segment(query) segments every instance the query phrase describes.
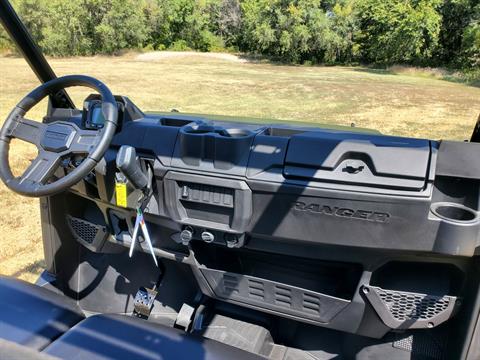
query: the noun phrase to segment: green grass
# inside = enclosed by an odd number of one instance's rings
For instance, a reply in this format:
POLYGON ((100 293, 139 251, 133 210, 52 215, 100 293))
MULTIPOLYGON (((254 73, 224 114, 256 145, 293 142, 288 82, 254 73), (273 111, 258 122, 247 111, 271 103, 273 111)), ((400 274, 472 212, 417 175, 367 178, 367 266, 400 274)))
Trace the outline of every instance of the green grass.
MULTIPOLYGON (((142 109, 148 111, 168 111, 173 108, 190 113, 203 113, 232 116, 236 118, 249 117, 303 121, 311 123, 350 126, 353 122, 357 127, 375 129, 383 133, 439 139, 445 138, 461 140, 469 138, 480 108, 480 89, 437 79, 430 76, 385 72, 359 67, 304 67, 242 61, 232 56, 209 54, 169 55, 165 53, 140 62, 134 54, 116 57, 52 59, 51 63, 58 75, 75 74, 87 74, 102 80, 117 94, 127 95, 142 109)), ((33 281, 43 267, 38 201, 17 196, 0 185, 1 204, 0 215, 3 235, 0 239, 0 273, 11 274, 33 281)), ((0 57, 0 118, 4 118, 13 106, 38 83, 23 59, 11 57, 0 57)), ((20 172, 35 155, 34 149, 23 144, 15 144, 11 158, 15 171, 20 172)), ((79 106, 90 91, 85 89, 74 89, 71 93, 79 106)), ((45 103, 32 111, 31 117, 40 119, 45 109, 45 103)))

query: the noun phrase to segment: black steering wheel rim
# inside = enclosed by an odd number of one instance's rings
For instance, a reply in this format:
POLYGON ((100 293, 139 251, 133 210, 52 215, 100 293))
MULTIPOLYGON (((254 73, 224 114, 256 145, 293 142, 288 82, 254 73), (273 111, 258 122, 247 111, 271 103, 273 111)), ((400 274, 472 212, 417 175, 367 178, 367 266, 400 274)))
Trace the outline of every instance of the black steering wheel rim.
POLYGON ((106 85, 92 77, 81 75, 69 75, 52 80, 39 86, 22 99, 9 114, 0 131, 0 177, 7 187, 17 193, 28 196, 37 197, 53 195, 66 190, 77 183, 91 172, 103 156, 108 148, 115 133, 118 119, 118 110, 116 101, 113 95, 106 85), (55 93, 62 89, 75 86, 85 86, 97 91, 101 95, 102 111, 105 121, 104 127, 97 131, 79 129, 75 124, 68 122, 56 122, 45 124, 29 120, 24 117, 27 112, 47 96, 55 93), (39 150, 39 154, 30 167, 19 177, 15 177, 11 170, 9 162, 9 153, 10 143, 15 137, 35 144, 39 150), (57 168, 62 157, 76 152, 88 154, 84 159, 73 171, 51 183, 45 183, 49 179, 43 180, 48 174, 42 174, 43 169, 49 173, 53 167, 57 168))

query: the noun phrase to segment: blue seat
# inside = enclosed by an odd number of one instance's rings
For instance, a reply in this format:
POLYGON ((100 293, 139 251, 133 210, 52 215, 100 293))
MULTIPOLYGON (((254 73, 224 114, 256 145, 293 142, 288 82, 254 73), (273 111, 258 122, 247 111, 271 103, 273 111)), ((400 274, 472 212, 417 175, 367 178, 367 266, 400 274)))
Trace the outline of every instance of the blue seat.
POLYGON ((0 338, 12 342, 40 351, 76 324, 85 318, 81 310, 73 300, 38 286, 10 277, 0 276, 0 338))

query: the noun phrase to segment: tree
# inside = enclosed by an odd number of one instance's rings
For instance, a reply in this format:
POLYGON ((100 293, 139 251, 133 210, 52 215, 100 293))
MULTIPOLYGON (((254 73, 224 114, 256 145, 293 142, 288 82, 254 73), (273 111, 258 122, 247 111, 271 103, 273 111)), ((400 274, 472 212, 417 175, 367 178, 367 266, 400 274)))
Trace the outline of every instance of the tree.
POLYGON ((359 19, 360 29, 358 40, 363 59, 368 62, 381 63, 394 63, 398 62, 413 63, 425 63, 430 60, 439 43, 439 37, 441 22, 441 15, 437 12, 442 0, 407 0, 403 1, 391 0, 359 0, 357 6, 357 15, 359 19))
POLYGON ((478 4, 473 8, 471 19, 469 24, 465 28, 463 32, 462 42, 461 47, 463 64, 461 65, 468 66, 473 66, 480 67, 480 4, 478 4))
POLYGON ((1 27, 0 28, 0 51, 11 50, 12 48, 13 47, 9 37, 5 30, 1 27))
POLYGON ((242 22, 242 12, 239 0, 219 0, 210 2, 207 8, 208 8, 210 22, 213 26, 209 27, 211 31, 222 38, 227 46, 237 46, 241 38, 242 22))
POLYGON ((105 53, 113 53, 119 50, 144 47, 147 37, 146 24, 143 11, 144 5, 143 1, 129 0, 111 0, 111 6, 101 20, 100 24, 95 27, 95 33, 99 40, 99 46, 105 53))
POLYGON ((35 32, 40 38, 39 44, 47 54, 58 56, 77 55, 85 55, 91 53, 91 40, 85 35, 86 29, 84 20, 87 15, 82 3, 83 2, 77 1, 52 0, 43 2, 45 9, 40 11, 46 22, 35 32))
POLYGON ((444 0, 439 10, 442 16, 441 30, 439 36, 439 41, 438 58, 440 62, 456 66, 463 66, 465 61, 466 61, 465 56, 461 56, 465 46, 464 38, 466 29, 471 22, 474 11, 474 4, 472 4, 478 0, 444 0))
MULTIPOLYGON (((222 50, 227 46, 247 52, 259 53, 285 62, 302 63, 308 62, 333 64, 363 61, 367 63, 409 63, 419 65, 446 65, 458 68, 480 66, 480 0, 11 0, 22 19, 46 54, 57 56, 82 55, 101 53, 113 53, 120 50, 137 48, 211 51, 222 50)), ((11 47, 5 33, 0 30, 0 48, 11 47)))
POLYGON ((42 42, 44 34, 44 30, 49 20, 48 17, 48 4, 46 0, 23 0, 18 3, 14 3, 20 16, 22 21, 30 32, 37 43, 42 42))

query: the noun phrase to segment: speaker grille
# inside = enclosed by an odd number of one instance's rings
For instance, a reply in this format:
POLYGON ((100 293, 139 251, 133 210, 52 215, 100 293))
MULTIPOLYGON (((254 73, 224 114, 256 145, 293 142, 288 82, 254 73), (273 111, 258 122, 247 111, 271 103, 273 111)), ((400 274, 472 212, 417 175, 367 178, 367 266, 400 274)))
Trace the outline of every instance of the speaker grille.
POLYGON ((392 314, 394 318, 400 321, 412 320, 416 320, 420 319, 424 320, 428 320, 433 318, 448 308, 450 302, 450 298, 446 296, 442 297, 412 293, 408 293, 393 291, 389 291, 382 289, 378 292, 378 294, 385 305, 392 314))
POLYGON ((386 325, 392 328, 399 329, 434 327, 447 320, 452 316, 456 305, 459 304, 456 297, 447 295, 439 296, 417 293, 383 289, 379 287, 371 286, 363 286, 363 292, 379 316, 386 325))
POLYGON ((88 244, 93 244, 97 238, 97 237, 101 231, 102 235, 105 231, 104 227, 89 222, 72 216, 67 216, 68 224, 75 238, 79 240, 88 244))

